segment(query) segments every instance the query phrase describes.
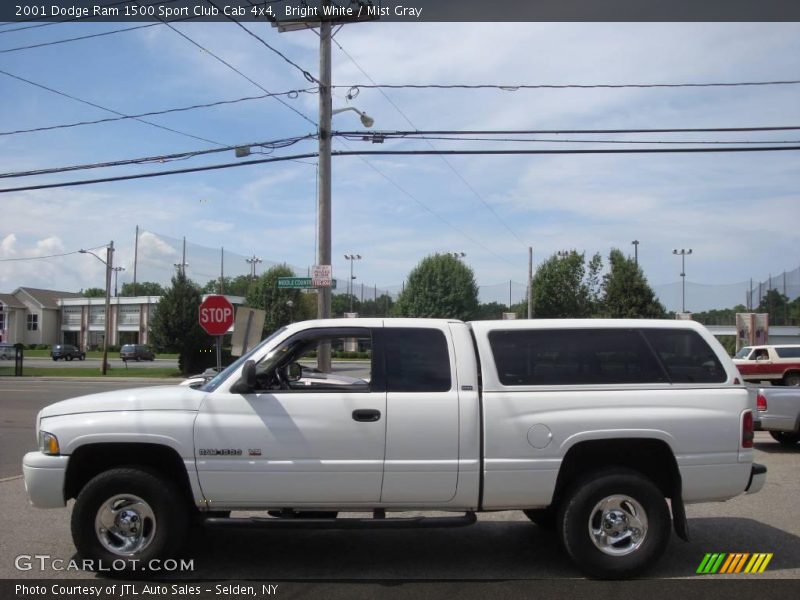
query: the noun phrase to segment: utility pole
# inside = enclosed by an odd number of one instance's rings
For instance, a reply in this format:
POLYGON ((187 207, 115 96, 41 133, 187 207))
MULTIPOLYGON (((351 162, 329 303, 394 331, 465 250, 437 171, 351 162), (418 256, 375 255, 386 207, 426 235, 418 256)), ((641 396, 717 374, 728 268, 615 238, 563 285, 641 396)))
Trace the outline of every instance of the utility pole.
POLYGON ((527 298, 527 318, 532 320, 533 312, 533 292, 532 287, 533 265, 533 248, 529 247, 528 275, 527 298))
POLYGON ((111 273, 113 269, 113 264, 114 242, 112 240, 107 248, 106 265, 106 288, 105 311, 105 328, 101 374, 106 375, 108 367, 107 361, 109 340, 111 332, 110 297, 111 273))
MULTIPOLYGON (((320 23, 319 129, 318 134, 319 143, 318 200, 318 265, 330 265, 332 257, 331 206, 331 130, 332 110, 331 87, 331 22, 323 19, 320 23)), ((323 319, 331 318, 331 291, 329 287, 320 287, 318 291, 318 318, 323 319)), ((322 342, 319 346, 317 356, 318 370, 327 373, 331 371, 330 342, 322 342)), ((325 0, 322 6, 330 6, 330 0, 325 0)))
POLYGON ((133 290, 132 295, 136 297, 137 274, 138 252, 139 228, 136 224, 134 254, 133 279, 133 290))
POLYGON ((220 261, 220 272, 219 293, 224 295, 224 247, 221 247, 220 261))
POLYGON ((638 268, 638 246, 640 242, 637 240, 633 240, 630 244, 634 245, 635 255, 635 264, 638 268))

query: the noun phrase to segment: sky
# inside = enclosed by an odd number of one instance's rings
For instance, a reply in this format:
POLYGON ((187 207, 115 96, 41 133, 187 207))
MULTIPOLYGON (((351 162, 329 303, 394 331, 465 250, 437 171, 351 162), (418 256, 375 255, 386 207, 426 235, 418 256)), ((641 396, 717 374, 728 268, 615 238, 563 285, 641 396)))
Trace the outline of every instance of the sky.
MULTIPOLYGON (((350 266, 344 254, 359 253, 355 281, 395 292, 421 258, 434 253, 463 252, 481 288, 481 300, 507 302, 510 280, 514 303, 523 297, 530 245, 536 264, 562 249, 606 256, 615 247, 632 256, 636 239, 642 270, 668 309, 679 309, 681 261, 672 249, 693 249, 686 259, 687 310, 722 308, 744 301, 742 285, 800 267, 798 220, 800 216, 800 151, 752 153, 484 156, 333 157, 333 274, 346 280, 350 266)), ((334 108, 357 107, 376 120, 372 131, 680 128, 800 126, 800 85, 746 87, 495 90, 431 89, 360 89, 356 98, 346 97, 354 84, 622 84, 734 82, 800 80, 800 23, 392 23, 374 22, 346 25, 335 36, 333 60, 334 108)), ((112 117, 108 112, 20 80, 8 74, 128 115, 313 87, 296 68, 232 23, 163 24, 95 38, 11 52, 3 50, 130 27, 121 23, 66 23, 15 31, 16 24, 0 26, 0 170, 5 173, 195 151, 314 134, 318 111, 316 92, 283 98, 308 121, 272 97, 146 118, 183 135, 130 119, 30 133, 12 131, 112 117)), ((132 279, 135 226, 141 227, 140 254, 159 266, 138 276, 166 281, 180 253, 177 240, 228 252, 225 274, 249 273, 245 255, 306 268, 316 261, 316 170, 313 159, 75 187, 0 193, 0 293, 26 286, 73 291, 104 286, 104 265, 82 254, 32 261, 2 260, 66 253, 115 243, 120 284, 132 279)), ((601 143, 387 140, 384 144, 336 139, 333 150, 378 150, 530 148, 551 149, 620 147, 601 143)), ((230 151, 180 160, 0 180, 3 188, 243 161, 230 151)), ((317 77, 319 37, 312 31, 282 33, 263 23, 246 23, 246 28, 317 77)), ((774 142, 800 140, 800 131, 619 135, 593 136, 612 140, 774 142)), ((357 114, 348 111, 334 116, 334 130, 364 130, 357 114)), ((272 151, 270 157, 316 152, 315 139, 272 151)), ((193 266, 190 252, 187 273, 202 281, 217 273, 193 266)), ((574 140, 589 137, 563 134, 528 138, 574 140)))

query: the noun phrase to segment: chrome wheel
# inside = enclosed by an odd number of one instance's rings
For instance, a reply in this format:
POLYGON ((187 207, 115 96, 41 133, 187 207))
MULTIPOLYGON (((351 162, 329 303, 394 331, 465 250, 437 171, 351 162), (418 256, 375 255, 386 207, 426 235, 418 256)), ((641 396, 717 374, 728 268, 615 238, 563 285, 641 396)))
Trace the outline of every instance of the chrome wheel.
POLYGON ((121 556, 133 556, 147 548, 154 538, 156 531, 156 521, 154 512, 148 503, 137 496, 129 494, 118 494, 107 500, 100 506, 95 519, 95 532, 98 540, 105 549, 114 554, 121 556))
POLYGON ((601 552, 613 556, 624 556, 635 552, 643 543, 647 535, 648 523, 646 512, 640 503, 631 497, 624 495, 613 495, 605 498, 596 504, 589 516, 588 527, 591 541, 601 552))

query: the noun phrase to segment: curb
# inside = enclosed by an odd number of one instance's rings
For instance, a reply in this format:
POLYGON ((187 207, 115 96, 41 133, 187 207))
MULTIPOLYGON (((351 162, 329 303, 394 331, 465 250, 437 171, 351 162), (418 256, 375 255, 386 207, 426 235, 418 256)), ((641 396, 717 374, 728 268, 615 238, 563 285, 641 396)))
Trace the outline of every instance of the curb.
POLYGON ((17 381, 21 382, 44 381, 53 381, 66 382, 70 381, 83 382, 101 382, 105 381, 116 382, 143 382, 157 384, 178 384, 186 378, 126 377, 102 376, 92 377, 48 376, 37 376, 31 377, 25 376, 19 377, 9 376, 7 377, 0 377, 0 381, 17 381))

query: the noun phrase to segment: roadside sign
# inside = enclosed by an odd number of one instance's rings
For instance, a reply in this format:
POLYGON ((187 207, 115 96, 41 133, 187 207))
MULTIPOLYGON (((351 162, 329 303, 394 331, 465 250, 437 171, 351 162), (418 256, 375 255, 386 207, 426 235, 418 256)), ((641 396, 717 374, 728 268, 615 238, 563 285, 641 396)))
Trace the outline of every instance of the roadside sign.
POLYGON ((314 265, 312 268, 312 283, 313 287, 332 287, 332 269, 331 265, 314 265))
POLYGON ((240 356, 245 353, 252 347, 256 345, 261 339, 266 315, 266 311, 247 307, 237 307, 236 314, 235 326, 231 341, 232 348, 231 352, 232 356, 240 356))
MULTIPOLYGON (((277 283, 277 289, 309 289, 323 286, 317 286, 312 278, 308 277, 279 277, 277 283)), ((336 287, 336 283, 334 279, 327 285, 335 289, 336 287)))
POLYGON ((221 295, 209 295, 201 304, 199 310, 199 322, 202 328, 210 335, 222 336, 226 333, 234 323, 234 312, 233 307, 226 297, 221 295))

